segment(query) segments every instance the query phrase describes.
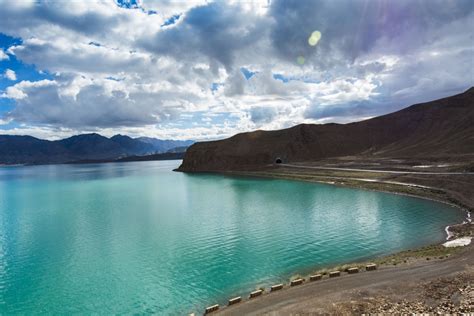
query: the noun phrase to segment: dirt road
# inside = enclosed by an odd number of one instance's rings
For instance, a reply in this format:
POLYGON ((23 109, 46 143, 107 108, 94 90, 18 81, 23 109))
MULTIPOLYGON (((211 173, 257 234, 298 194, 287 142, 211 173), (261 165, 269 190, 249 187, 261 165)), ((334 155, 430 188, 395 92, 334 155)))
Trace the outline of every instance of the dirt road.
POLYGON ((474 172, 439 172, 425 171, 427 172, 419 171, 399 171, 391 170, 369 169, 352 168, 334 167, 312 166, 301 165, 297 164, 280 164, 280 166, 295 168, 311 169, 326 170, 345 171, 364 172, 384 173, 391 174, 407 174, 430 175, 469 175, 474 176, 474 172))
POLYGON ((403 297, 407 293, 407 286, 436 279, 443 276, 447 276, 472 269, 474 262, 474 247, 471 245, 463 252, 448 259, 432 261, 420 261, 411 265, 400 267, 383 267, 376 271, 364 272, 353 275, 344 275, 339 277, 312 282, 307 282, 302 285, 265 295, 221 310, 217 315, 257 315, 264 314, 279 315, 328 312, 325 308, 335 302, 357 299, 374 296, 381 293, 393 296, 403 297))

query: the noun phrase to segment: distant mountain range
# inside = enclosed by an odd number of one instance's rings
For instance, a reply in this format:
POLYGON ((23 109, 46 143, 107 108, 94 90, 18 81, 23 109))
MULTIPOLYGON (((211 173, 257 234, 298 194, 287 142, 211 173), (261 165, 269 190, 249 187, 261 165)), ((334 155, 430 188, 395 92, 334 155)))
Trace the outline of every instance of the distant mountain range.
POLYGON ((72 136, 72 137, 55 141, 44 140, 29 136, 0 135, 0 164, 38 164, 101 160, 115 160, 131 156, 141 156, 165 153, 169 151, 173 153, 182 152, 195 141, 164 140, 145 137, 133 138, 122 135, 116 135, 110 138, 105 137, 95 133, 72 136))
POLYGON ((393 113, 358 122, 346 124, 302 124, 287 129, 272 131, 259 131, 238 134, 225 140, 196 143, 187 149, 182 165, 177 170, 190 172, 203 171, 216 171, 253 169, 274 163, 278 157, 284 162, 316 161, 320 159, 345 156, 360 156, 402 158, 447 158, 458 157, 465 160, 474 160, 474 87, 463 93, 434 101, 414 105, 393 113))

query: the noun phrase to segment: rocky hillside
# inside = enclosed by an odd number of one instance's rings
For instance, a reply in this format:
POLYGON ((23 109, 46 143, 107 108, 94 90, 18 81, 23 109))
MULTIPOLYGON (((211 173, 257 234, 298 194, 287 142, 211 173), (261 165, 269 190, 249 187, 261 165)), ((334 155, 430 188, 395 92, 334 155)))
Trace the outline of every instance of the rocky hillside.
POLYGON ((362 155, 386 157, 443 157, 456 155, 460 156, 474 153, 474 87, 464 93, 438 100, 414 105, 396 112, 367 120, 348 124, 326 124, 322 125, 302 124, 287 129, 272 131, 260 131, 238 134, 225 140, 196 143, 188 149, 183 162, 178 170, 189 172, 253 169, 273 163, 278 156, 285 162, 312 161, 325 158, 352 155, 362 155))

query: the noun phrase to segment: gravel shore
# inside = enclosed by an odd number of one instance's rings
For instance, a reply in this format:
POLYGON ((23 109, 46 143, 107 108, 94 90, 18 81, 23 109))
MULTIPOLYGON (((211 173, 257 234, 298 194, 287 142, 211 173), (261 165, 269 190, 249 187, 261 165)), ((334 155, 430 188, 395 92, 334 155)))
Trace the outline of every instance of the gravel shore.
POLYGON ((346 274, 337 278, 327 278, 320 281, 306 282, 302 286, 290 287, 281 291, 264 295, 260 298, 244 302, 221 310, 218 315, 316 315, 329 314, 350 315, 371 314, 382 313, 387 314, 426 313, 474 313, 474 247, 470 245, 453 255, 440 260, 428 260, 420 258, 404 265, 391 266, 387 265, 380 267, 377 271, 363 272, 353 275, 346 274))

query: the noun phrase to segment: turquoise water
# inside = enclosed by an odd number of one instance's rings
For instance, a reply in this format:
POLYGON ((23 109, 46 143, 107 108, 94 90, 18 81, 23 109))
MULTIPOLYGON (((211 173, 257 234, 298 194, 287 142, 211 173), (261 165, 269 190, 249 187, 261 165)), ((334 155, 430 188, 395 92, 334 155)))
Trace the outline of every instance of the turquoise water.
POLYGON ((231 296, 245 294, 259 286, 267 286, 319 267, 386 254, 443 240, 445 225, 462 221, 464 213, 445 205, 425 200, 382 193, 343 188, 327 185, 288 181, 229 177, 217 175, 190 175, 171 171, 180 161, 82 165, 62 165, 0 168, 0 313, 142 313, 179 314, 202 311, 208 304, 223 303, 231 296))

